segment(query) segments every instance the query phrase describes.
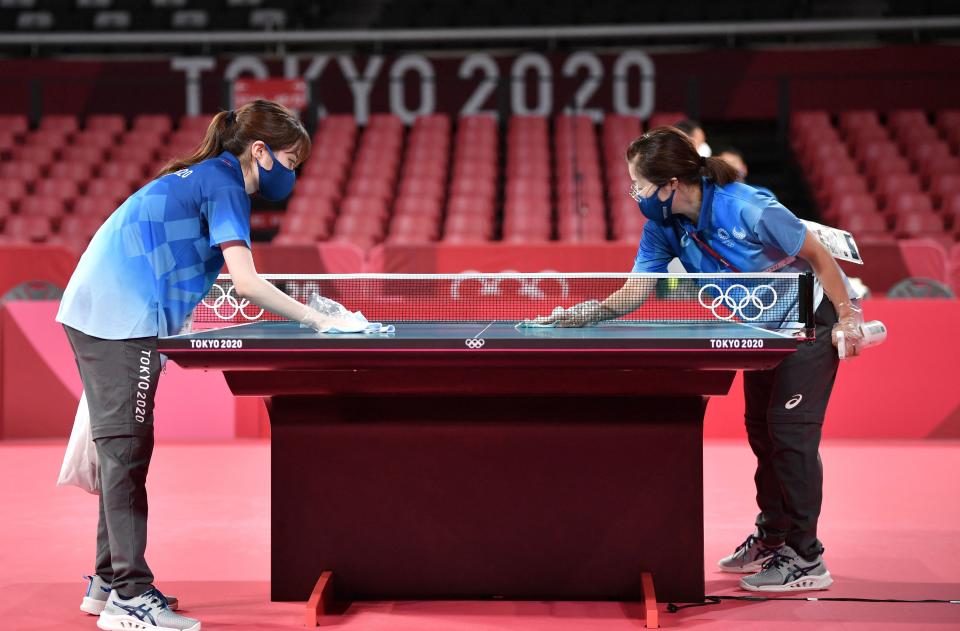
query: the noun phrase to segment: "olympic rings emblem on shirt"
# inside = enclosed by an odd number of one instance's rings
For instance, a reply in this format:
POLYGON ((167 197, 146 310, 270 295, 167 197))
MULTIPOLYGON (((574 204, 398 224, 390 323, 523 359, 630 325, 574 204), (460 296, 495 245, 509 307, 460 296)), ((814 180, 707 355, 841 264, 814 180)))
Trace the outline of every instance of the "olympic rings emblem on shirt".
POLYGON ((212 304, 208 302, 206 298, 201 301, 203 305, 212 310, 218 318, 229 321, 234 319, 239 315, 249 321, 255 321, 265 314, 265 310, 261 308, 258 313, 251 315, 246 312, 246 308, 252 303, 245 299, 238 300, 234 293, 235 288, 232 284, 227 291, 222 285, 214 284, 211 290, 211 294, 218 290, 220 295, 217 295, 212 304))
POLYGON ((473 349, 478 349, 482 348, 485 344, 485 340, 481 338, 465 338, 465 344, 468 348, 473 349))
POLYGON ((717 319, 730 320, 737 316, 748 321, 754 321, 760 318, 763 313, 771 308, 776 304, 778 296, 776 291, 771 285, 765 284, 758 285, 751 289, 741 284, 732 284, 724 290, 718 285, 711 283, 702 286, 698 294, 698 301, 705 309, 709 309, 717 319), (709 303, 704 300, 704 294, 705 290, 711 290, 717 294, 709 303), (717 311, 721 307, 729 308, 729 314, 725 315, 717 311), (755 315, 748 315, 746 309, 756 310, 755 315))

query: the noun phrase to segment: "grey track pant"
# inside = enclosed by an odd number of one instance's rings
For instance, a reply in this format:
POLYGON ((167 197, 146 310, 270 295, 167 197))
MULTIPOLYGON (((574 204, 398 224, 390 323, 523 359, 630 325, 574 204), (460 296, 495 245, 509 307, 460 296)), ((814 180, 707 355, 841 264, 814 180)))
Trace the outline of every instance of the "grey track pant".
POLYGON ((154 400, 160 368, 156 337, 115 340, 96 338, 65 326, 78 366, 89 406, 92 433, 100 463, 101 492, 97 536, 96 573, 124 597, 140 595, 153 587, 153 575, 145 560, 147 537, 148 504, 145 484, 154 445, 153 424, 154 400))

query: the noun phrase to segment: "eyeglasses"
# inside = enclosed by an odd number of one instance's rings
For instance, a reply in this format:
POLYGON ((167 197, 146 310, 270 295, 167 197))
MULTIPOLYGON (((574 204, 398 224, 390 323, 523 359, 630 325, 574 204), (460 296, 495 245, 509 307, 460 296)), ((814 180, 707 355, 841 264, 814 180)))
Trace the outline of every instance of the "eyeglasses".
POLYGON ((635 201, 639 202, 641 198, 644 191, 649 188, 651 184, 649 184, 642 186, 637 182, 633 182, 628 192, 629 197, 635 201))

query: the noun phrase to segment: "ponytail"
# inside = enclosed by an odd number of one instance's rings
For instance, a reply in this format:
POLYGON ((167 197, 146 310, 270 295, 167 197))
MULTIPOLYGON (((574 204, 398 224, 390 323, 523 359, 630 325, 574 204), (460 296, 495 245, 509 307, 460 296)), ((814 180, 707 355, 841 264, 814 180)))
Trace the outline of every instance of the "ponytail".
POLYGON ((722 186, 734 182, 740 181, 739 172, 721 158, 713 157, 701 158, 700 174, 710 180, 717 185, 722 186))
POLYGON ((174 159, 166 163, 156 177, 163 176, 197 164, 203 161, 221 154, 224 150, 224 139, 228 131, 228 118, 233 118, 233 112, 222 111, 215 115, 208 127, 202 140, 193 152, 188 156, 174 159))
POLYGON ((286 150, 296 152, 298 164, 302 164, 309 156, 311 149, 311 140, 303 125, 293 112, 273 101, 258 99, 233 110, 220 112, 214 116, 197 148, 188 156, 171 160, 158 173, 157 178, 190 167, 228 151, 239 158, 250 144, 258 139, 275 151, 286 150))
POLYGON ((661 126, 650 130, 632 142, 627 149, 626 158, 646 180, 656 185, 663 185, 675 178, 687 184, 697 184, 703 176, 720 186, 738 181, 738 172, 721 159, 713 157, 705 158, 698 154, 690 137, 677 127, 661 126))

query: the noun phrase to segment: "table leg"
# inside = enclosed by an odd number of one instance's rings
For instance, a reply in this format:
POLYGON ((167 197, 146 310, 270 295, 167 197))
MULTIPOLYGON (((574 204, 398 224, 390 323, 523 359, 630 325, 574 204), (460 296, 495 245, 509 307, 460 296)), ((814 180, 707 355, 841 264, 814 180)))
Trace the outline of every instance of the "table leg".
POLYGON ((645 628, 660 628, 659 622, 657 604, 652 573, 648 572, 643 572, 641 576, 641 588, 642 598, 645 614, 645 628))
POLYGON ((317 627, 321 616, 328 615, 331 611, 333 600, 333 575, 331 571, 322 572, 313 589, 305 609, 305 626, 310 627, 317 627))

